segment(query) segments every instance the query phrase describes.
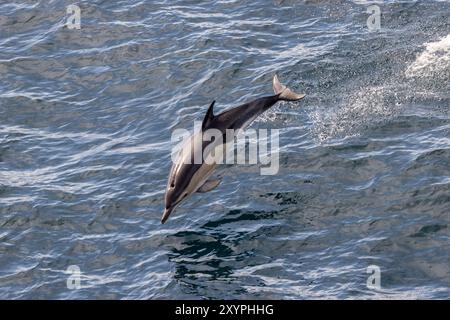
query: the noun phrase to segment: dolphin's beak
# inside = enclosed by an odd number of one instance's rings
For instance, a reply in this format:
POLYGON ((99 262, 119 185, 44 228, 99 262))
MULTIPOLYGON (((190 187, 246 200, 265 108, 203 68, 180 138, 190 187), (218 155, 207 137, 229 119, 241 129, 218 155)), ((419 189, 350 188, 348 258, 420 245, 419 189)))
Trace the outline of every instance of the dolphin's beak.
POLYGON ((173 206, 165 209, 161 218, 161 223, 164 224, 169 217, 169 216, 173 210, 174 207, 173 206))

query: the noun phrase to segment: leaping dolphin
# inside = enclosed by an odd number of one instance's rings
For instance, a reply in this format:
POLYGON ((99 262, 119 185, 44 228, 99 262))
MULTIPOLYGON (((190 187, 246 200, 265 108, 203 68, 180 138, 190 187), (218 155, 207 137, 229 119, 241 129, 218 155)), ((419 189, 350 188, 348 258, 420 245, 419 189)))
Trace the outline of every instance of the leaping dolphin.
POLYGON ((209 129, 218 129, 224 135, 227 129, 239 130, 243 130, 251 124, 251 122, 279 101, 296 101, 305 97, 305 94, 297 94, 279 82, 277 75, 273 76, 273 87, 275 95, 263 97, 231 109, 215 116, 213 112, 214 100, 209 106, 202 124, 201 132, 192 135, 187 143, 183 147, 179 154, 178 158, 173 164, 168 179, 165 196, 165 209, 161 219, 161 223, 165 223, 171 213, 179 203, 195 192, 207 192, 215 188, 220 182, 220 180, 208 180, 216 167, 216 163, 205 161, 206 157, 202 157, 201 163, 195 163, 194 156, 196 151, 195 148, 201 148, 201 154, 204 155, 205 148, 213 150, 210 145, 215 141, 203 141, 202 137, 204 132, 209 129), (190 150, 182 150, 186 148, 190 148, 190 150))

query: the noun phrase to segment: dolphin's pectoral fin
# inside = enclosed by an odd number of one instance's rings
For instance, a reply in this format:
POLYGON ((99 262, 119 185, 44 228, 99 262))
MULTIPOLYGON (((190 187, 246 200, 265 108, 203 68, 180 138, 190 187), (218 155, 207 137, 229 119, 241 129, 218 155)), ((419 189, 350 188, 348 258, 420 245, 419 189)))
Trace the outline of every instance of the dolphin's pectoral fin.
POLYGON ((211 180, 207 180, 197 191, 197 192, 202 193, 208 192, 214 189, 220 184, 221 180, 219 179, 213 179, 211 180))

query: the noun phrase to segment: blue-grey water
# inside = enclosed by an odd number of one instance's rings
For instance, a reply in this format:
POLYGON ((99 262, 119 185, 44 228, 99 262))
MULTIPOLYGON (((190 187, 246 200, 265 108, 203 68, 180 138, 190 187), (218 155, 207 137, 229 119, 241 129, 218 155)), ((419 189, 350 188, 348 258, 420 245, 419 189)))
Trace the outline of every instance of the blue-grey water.
POLYGON ((418 298, 449 299, 450 295, 450 1, 445 1, 243 0, 197 1, 165 0, 87 1, 1 0, 0 13, 0 299, 205 299, 418 298), (211 100, 216 99, 216 113, 262 95, 272 94, 271 79, 274 74, 296 91, 308 93, 300 103, 280 103, 257 120, 252 128, 280 129, 280 170, 276 176, 259 175, 260 165, 221 166, 222 183, 210 193, 193 195, 173 213, 166 224, 160 225, 166 181, 171 164, 171 133, 178 128, 192 129, 194 120, 201 120, 211 100), (69 29, 67 7, 76 3, 81 9, 80 29, 69 29), (380 30, 370 31, 367 22, 372 13, 366 10, 375 3, 380 7, 380 30), (379 267, 381 287, 366 286, 371 264, 379 267))

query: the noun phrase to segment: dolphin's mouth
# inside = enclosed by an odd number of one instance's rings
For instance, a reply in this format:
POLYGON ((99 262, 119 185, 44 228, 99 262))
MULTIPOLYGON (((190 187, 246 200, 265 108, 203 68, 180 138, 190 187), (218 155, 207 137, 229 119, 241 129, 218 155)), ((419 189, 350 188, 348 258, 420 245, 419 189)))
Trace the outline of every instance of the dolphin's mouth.
POLYGON ((166 222, 174 208, 174 206, 170 206, 172 207, 166 208, 165 209, 161 218, 161 223, 164 224, 166 222))
POLYGON ((171 213, 175 208, 183 199, 187 197, 188 193, 184 194, 182 198, 175 203, 168 207, 166 207, 161 218, 161 223, 164 224, 167 220, 169 217, 171 213))

